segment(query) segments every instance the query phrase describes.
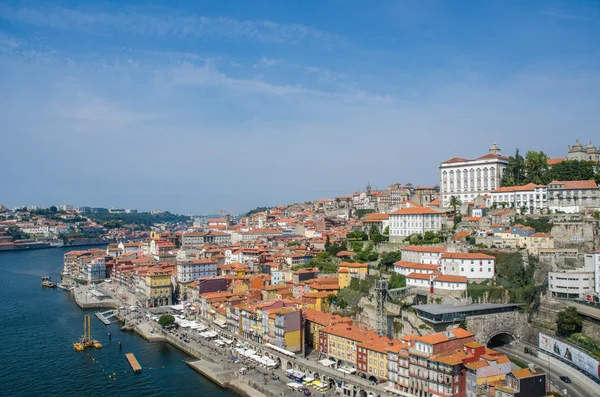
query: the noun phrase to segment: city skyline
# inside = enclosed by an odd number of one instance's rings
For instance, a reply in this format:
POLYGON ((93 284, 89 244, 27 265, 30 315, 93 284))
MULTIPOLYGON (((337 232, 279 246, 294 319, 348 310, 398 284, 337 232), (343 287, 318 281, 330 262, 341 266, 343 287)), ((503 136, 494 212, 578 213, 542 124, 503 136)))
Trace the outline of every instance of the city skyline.
POLYGON ((183 2, 176 9, 167 2, 154 1, 136 5, 113 2, 8 2, 0 6, 0 128, 3 132, 0 155, 11 168, 4 175, 1 203, 11 207, 28 203, 48 206, 59 203, 93 206, 167 210, 176 213, 216 213, 221 209, 241 213, 258 206, 270 206, 349 194, 366 185, 382 188, 393 182, 434 185, 439 183, 439 163, 455 156, 473 158, 486 154, 494 140, 507 156, 519 150, 543 150, 551 157, 566 157, 567 146, 575 142, 600 144, 597 91, 600 86, 598 46, 600 7, 591 1, 516 4, 477 2, 454 4, 378 1, 367 8, 355 1, 240 3, 236 7, 220 2, 183 2))

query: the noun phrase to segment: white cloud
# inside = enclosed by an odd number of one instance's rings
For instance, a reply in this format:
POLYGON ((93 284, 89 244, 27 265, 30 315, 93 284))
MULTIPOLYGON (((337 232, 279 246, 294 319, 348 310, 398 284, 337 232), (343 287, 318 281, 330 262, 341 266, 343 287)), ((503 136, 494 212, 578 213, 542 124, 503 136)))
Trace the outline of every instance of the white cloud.
POLYGON ((59 7, 49 8, 13 8, 6 6, 0 6, 0 18, 11 21, 58 29, 82 31, 92 33, 111 35, 117 32, 127 32, 151 36, 198 37, 206 36, 256 40, 266 42, 284 43, 310 40, 330 42, 343 39, 338 35, 305 25, 292 23, 278 23, 267 20, 241 20, 223 17, 211 17, 176 14, 156 15, 144 14, 140 12, 115 13, 99 12, 94 13, 59 7))
POLYGON ((555 18, 561 19, 572 20, 591 20, 592 18, 588 16, 582 15, 564 11, 556 8, 550 8, 543 11, 542 14, 548 16, 555 18))
POLYGON ((0 33, 0 47, 4 47, 13 50, 11 49, 16 49, 20 47, 22 43, 22 41, 12 36, 7 35, 2 33, 0 33))

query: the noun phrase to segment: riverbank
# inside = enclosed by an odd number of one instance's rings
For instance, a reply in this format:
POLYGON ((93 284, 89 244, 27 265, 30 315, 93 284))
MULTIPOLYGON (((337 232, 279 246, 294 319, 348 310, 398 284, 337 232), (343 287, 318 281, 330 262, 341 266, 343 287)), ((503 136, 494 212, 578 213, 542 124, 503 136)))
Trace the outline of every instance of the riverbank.
POLYGON ((273 392, 259 386, 260 381, 266 384, 267 374, 256 370, 252 373, 241 375, 230 359, 231 354, 208 345, 207 341, 193 340, 194 345, 184 342, 176 336, 165 332, 140 312, 130 310, 122 305, 127 304, 114 298, 101 300, 89 293, 89 286, 78 286, 72 293, 78 306, 83 309, 100 309, 111 308, 119 311, 114 317, 123 324, 121 331, 132 331, 149 342, 165 342, 178 349, 195 360, 185 362, 189 367, 222 388, 231 390, 240 395, 247 397, 275 397, 289 395, 294 395, 283 387, 275 387, 273 392))

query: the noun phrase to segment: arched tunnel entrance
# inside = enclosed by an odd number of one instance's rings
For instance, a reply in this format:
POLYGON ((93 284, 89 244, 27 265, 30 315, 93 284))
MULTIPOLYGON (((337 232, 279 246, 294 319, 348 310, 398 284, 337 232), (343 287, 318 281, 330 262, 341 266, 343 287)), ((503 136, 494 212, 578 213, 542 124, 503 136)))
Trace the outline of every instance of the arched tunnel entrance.
POLYGON ((496 334, 490 338, 487 344, 487 347, 490 348, 503 347, 501 346, 507 345, 514 341, 514 337, 510 334, 505 332, 501 332, 501 333, 496 334))

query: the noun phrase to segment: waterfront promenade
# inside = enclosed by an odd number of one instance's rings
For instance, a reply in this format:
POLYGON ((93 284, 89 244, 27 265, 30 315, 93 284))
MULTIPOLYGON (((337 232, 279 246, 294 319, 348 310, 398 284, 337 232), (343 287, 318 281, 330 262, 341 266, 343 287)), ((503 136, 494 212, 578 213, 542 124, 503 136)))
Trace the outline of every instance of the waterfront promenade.
MULTIPOLYGON (((343 394, 352 397, 393 395, 384 388, 385 384, 375 385, 366 380, 353 375, 344 374, 334 369, 321 365, 317 362, 298 356, 291 358, 248 339, 220 328, 207 319, 197 316, 195 320, 200 321, 207 327, 220 335, 259 352, 267 353, 275 359, 279 358, 282 365, 277 370, 267 370, 254 365, 243 358, 238 358, 238 363, 234 364, 231 358, 240 355, 232 350, 236 347, 219 347, 212 342, 206 341, 190 330, 180 329, 172 333, 164 331, 157 323, 150 319, 150 314, 143 308, 132 312, 128 305, 136 301, 134 294, 112 286, 110 291, 103 285, 100 291, 113 297, 97 302, 104 304, 111 303, 114 308, 120 307, 118 319, 124 323, 123 329, 133 331, 150 341, 166 341, 198 360, 188 365, 223 387, 227 387, 241 394, 250 395, 247 391, 248 386, 255 391, 254 397, 266 396, 270 397, 285 396, 295 396, 299 394, 288 389, 287 383, 291 382, 286 376, 286 370, 290 368, 304 372, 308 376, 321 379, 325 384, 338 386, 322 392, 311 389, 312 394, 323 395, 343 394), (248 373, 242 376, 238 370, 244 367, 248 369, 248 373), (206 366, 202 363, 212 363, 206 366)), ((75 296, 86 299, 85 303, 89 305, 94 304, 94 298, 83 292, 89 287, 81 286, 74 291, 75 296)))

